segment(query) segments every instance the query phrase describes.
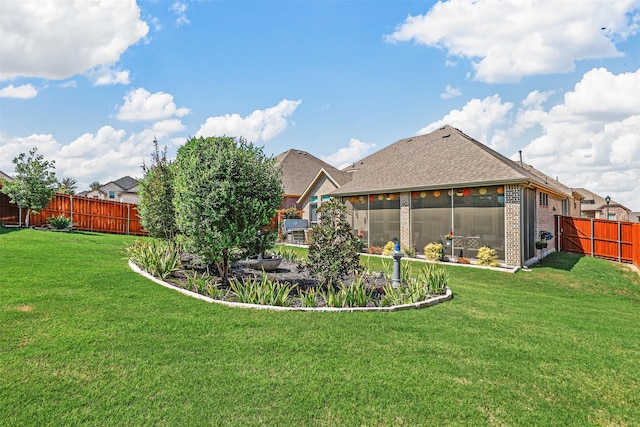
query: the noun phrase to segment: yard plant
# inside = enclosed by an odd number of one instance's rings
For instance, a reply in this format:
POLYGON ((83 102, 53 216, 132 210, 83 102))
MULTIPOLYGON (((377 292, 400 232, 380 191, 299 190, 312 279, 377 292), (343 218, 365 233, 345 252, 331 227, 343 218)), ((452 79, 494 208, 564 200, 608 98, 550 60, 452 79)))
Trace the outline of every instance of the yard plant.
POLYGON ((276 167, 274 158, 267 157, 261 149, 241 138, 221 137, 191 138, 185 145, 179 148, 175 165, 174 192, 174 204, 177 226, 186 249, 201 256, 204 261, 217 264, 224 282, 228 282, 229 261, 237 254, 247 253, 251 255, 262 252, 273 245, 276 233, 260 232, 268 226, 280 204, 283 193, 280 170, 276 167))
POLYGON ((555 252, 529 271, 516 274, 446 265, 455 297, 449 302, 426 309, 386 313, 335 313, 279 312, 230 308, 193 299, 158 285, 129 270, 124 249, 135 240, 127 236, 77 232, 57 233, 0 228, 0 418, 2 426, 131 425, 302 425, 527 425, 568 426, 637 425, 640 418, 640 355, 638 313, 640 302, 639 273, 607 261, 555 252))

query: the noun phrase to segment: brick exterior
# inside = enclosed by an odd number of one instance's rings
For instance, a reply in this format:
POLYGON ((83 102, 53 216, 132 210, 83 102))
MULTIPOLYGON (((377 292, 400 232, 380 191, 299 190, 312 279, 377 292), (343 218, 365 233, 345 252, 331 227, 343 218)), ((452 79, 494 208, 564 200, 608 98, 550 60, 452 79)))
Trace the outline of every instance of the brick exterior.
POLYGON ((299 197, 299 195, 285 195, 281 203, 280 208, 281 210, 286 209, 295 208, 299 210, 302 208, 302 205, 297 203, 297 201, 299 197))
POLYGON ((548 241, 548 249, 555 247, 555 215, 560 215, 562 212, 562 199, 558 198, 550 194, 548 196, 548 206, 544 206, 540 205, 540 194, 545 192, 538 190, 536 193, 536 197, 535 240, 540 240, 540 232, 544 231, 552 233, 554 236, 553 240, 548 241))
POLYGON ((521 235, 522 231, 521 220, 522 198, 522 190, 520 186, 516 185, 504 185, 505 197, 505 263, 508 265, 517 266, 521 266, 521 235))
POLYGON ((400 242, 401 246, 409 246, 411 243, 411 225, 410 216, 411 196, 409 192, 400 193, 400 242))

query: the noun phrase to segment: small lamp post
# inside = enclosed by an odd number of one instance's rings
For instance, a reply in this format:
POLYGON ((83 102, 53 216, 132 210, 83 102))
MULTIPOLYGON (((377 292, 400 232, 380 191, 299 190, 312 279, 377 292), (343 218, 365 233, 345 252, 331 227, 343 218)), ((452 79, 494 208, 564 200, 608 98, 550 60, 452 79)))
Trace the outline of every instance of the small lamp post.
POLYGON ((609 206, 611 199, 611 197, 607 195, 605 198, 605 199, 607 206, 607 214, 606 219, 609 219, 609 206))
POLYGON ((400 247, 399 241, 397 241, 395 245, 393 256, 394 261, 394 265, 392 283, 392 287, 395 289, 399 287, 401 283, 401 272, 400 261, 403 256, 401 252, 400 247))

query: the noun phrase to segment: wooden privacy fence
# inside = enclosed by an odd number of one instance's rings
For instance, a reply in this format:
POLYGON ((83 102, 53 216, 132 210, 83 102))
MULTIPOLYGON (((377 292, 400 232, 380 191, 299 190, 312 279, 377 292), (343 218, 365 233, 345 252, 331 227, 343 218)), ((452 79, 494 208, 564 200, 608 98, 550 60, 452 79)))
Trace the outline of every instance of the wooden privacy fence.
POLYGON ((633 264, 640 267, 640 223, 634 223, 623 221, 562 216, 557 216, 557 231, 559 250, 578 253, 633 264))
MULTIPOLYGON (((88 231, 123 234, 142 235, 148 234, 142 228, 138 216, 137 205, 107 200, 103 200, 86 197, 56 193, 48 206, 38 214, 30 216, 30 225, 39 226, 46 224, 49 217, 63 215, 71 219, 74 225, 74 229, 88 231)), ((9 197, 0 192, 0 222, 7 224, 25 224, 26 210, 22 209, 22 219, 19 218, 19 210, 17 206, 9 202, 9 197)))

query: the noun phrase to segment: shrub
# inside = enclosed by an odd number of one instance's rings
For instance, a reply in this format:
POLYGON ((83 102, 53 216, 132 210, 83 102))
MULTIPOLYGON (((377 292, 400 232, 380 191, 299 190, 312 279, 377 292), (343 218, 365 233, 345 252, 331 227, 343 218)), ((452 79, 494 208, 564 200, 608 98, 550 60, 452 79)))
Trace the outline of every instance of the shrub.
POLYGON ((169 241, 147 240, 137 239, 126 249, 128 258, 134 263, 151 275, 165 279, 173 275, 179 269, 181 264, 180 259, 181 252, 178 246, 174 243, 169 241))
POLYGON ((384 256, 388 256, 393 255, 393 254, 395 250, 395 242, 393 241, 389 241, 384 247, 382 254, 384 256))
POLYGON ((259 279, 247 279, 242 282, 235 278, 230 283, 231 289, 237 298, 238 302, 253 304, 279 306, 289 306, 290 302, 289 297, 295 286, 285 282, 285 283, 269 279, 266 273, 263 272, 259 279))
POLYGON ((435 261, 440 261, 444 259, 445 253, 444 246, 440 243, 430 243, 424 247, 425 258, 428 260, 435 261))
POLYGON ((497 267, 499 265, 497 252, 493 249, 486 246, 484 246, 479 249, 476 257, 477 261, 477 264, 481 265, 497 267))
POLYGON ((61 216, 53 216, 48 218, 48 223, 53 227, 56 229, 63 229, 68 228, 72 226, 72 222, 70 218, 65 217, 64 215, 59 215, 61 216))
POLYGON ((382 255, 383 249, 382 247, 374 246, 369 246, 367 250, 368 255, 369 254, 382 255))
POLYGON ((402 249, 402 250, 407 256, 411 258, 415 258, 416 254, 416 250, 415 246, 411 245, 412 246, 404 246, 402 249))
POLYGON ((357 237, 353 234, 351 226, 347 219, 347 213, 345 205, 336 199, 323 202, 318 209, 319 223, 312 228, 311 237, 313 243, 309 246, 308 257, 308 267, 312 273, 318 275, 324 283, 329 285, 337 283, 341 279, 351 273, 361 271, 359 260, 357 237))
POLYGON ((175 164, 166 158, 167 147, 160 153, 157 140, 154 140, 155 151, 152 155, 152 163, 150 167, 142 166, 144 177, 139 183, 139 195, 138 214, 144 230, 148 232, 150 236, 169 240, 174 238, 177 230, 175 219, 175 210, 173 205, 174 189, 175 164))

